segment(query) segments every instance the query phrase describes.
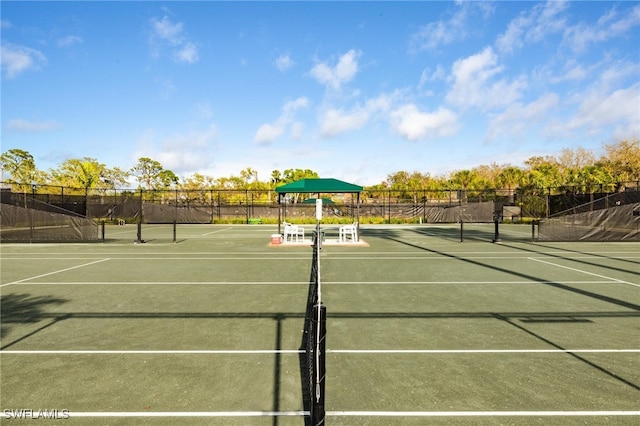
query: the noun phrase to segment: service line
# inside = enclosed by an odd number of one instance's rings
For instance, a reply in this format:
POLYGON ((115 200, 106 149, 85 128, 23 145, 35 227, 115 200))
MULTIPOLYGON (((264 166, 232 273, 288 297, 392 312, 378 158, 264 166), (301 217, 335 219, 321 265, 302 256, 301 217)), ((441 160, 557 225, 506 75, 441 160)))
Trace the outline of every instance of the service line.
POLYGON ((19 284, 28 281, 60 273, 80 268, 88 266, 110 260, 110 258, 100 259, 95 261, 71 267, 58 270, 43 274, 31 277, 25 278, 24 279, 11 282, 0 285, 2 287, 8 286, 14 284, 19 284))

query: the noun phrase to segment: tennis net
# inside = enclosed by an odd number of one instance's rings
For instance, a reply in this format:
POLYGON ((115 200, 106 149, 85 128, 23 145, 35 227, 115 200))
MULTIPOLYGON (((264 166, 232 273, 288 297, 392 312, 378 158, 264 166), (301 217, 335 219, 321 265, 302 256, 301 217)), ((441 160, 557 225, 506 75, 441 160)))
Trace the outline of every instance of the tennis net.
POLYGON ((321 234, 317 228, 314 240, 312 261, 303 337, 302 348, 303 352, 302 375, 305 411, 309 411, 310 424, 314 426, 325 424, 325 356, 326 350, 325 346, 326 326, 326 308, 322 303, 321 295, 320 264, 321 234))

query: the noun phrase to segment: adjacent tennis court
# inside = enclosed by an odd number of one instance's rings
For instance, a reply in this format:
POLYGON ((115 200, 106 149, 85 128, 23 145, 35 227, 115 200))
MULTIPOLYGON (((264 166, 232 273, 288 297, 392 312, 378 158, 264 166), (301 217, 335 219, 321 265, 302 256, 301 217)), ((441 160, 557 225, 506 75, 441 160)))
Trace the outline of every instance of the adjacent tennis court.
MULTIPOLYGON (((321 255, 322 300, 327 309, 325 424, 353 425, 426 424, 638 424, 640 417, 640 246, 636 243, 531 243, 531 229, 525 225, 500 226, 500 243, 496 243, 493 225, 464 224, 463 234, 459 225, 361 226, 360 235, 367 245, 323 245, 321 255)), ((302 361, 303 333, 313 251, 307 244, 269 244, 275 226, 257 225, 146 225, 140 243, 135 225, 107 227, 105 242, 78 244, 3 244, 1 248, 1 418, 59 417, 60 424, 179 425, 213 424, 302 425, 309 424, 302 361)), ((328 240, 338 231, 323 225, 328 240)))

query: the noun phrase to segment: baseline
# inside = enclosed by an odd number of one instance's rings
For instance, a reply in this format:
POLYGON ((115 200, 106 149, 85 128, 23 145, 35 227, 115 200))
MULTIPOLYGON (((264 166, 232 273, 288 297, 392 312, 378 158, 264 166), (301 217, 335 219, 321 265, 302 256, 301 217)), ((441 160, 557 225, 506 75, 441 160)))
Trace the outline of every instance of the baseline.
POLYGON ((590 416, 640 416, 640 411, 329 411, 325 414, 332 417, 345 416, 393 417, 506 417, 534 417, 543 416, 547 417, 564 416, 590 416))
MULTIPOLYGON (((296 349, 279 349, 277 350, 4 350, 0 351, 0 355, 79 355, 143 355, 156 354, 160 355, 201 354, 225 355, 230 354, 236 355, 269 354, 297 354, 304 353, 304 350, 296 349)), ((348 349, 327 349, 326 353, 345 354, 508 354, 513 353, 517 354, 548 353, 640 353, 640 349, 462 349, 422 350, 418 349, 396 350, 392 349, 386 350, 370 349, 366 350, 348 349)))

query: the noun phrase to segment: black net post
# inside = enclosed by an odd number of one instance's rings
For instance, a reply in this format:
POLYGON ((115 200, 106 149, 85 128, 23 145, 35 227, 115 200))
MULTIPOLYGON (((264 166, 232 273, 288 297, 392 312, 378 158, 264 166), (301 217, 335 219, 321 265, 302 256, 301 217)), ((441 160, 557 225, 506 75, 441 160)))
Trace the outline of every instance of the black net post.
POLYGON ((315 347, 313 353, 315 360, 313 363, 313 370, 314 382, 312 392, 312 403, 310 409, 311 425, 316 426, 325 425, 325 389, 326 367, 325 361, 326 345, 326 308, 323 304, 314 305, 313 313, 314 329, 317 334, 314 338, 315 342, 315 347))
POLYGON ((105 239, 105 222, 103 219, 101 222, 101 234, 102 240, 104 243, 105 239))
POLYGON ((459 212, 460 232, 460 242, 464 242, 464 227, 463 222, 464 222, 463 218, 462 199, 460 191, 458 192, 459 206, 459 212))
POLYGON ((177 222, 178 221, 174 220, 173 225, 173 243, 176 243, 177 239, 177 222))
POLYGON ((143 221, 139 220, 137 222, 137 235, 135 243, 139 244, 144 242, 142 239, 142 222, 143 221))
POLYGON ((500 216, 498 212, 494 212, 494 234, 493 243, 500 243, 501 241, 499 233, 499 226, 500 216))

